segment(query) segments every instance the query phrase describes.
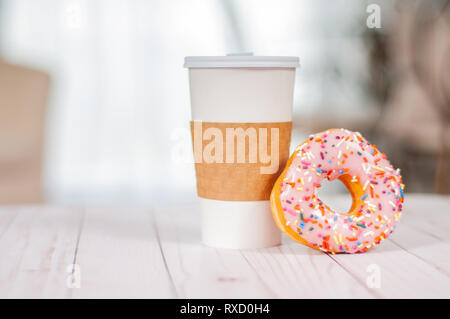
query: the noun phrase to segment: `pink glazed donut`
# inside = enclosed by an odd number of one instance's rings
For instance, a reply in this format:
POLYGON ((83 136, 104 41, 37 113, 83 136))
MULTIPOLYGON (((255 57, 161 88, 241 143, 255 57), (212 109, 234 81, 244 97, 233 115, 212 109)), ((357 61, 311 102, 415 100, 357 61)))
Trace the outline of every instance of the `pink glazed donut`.
POLYGON ((278 227, 292 239, 313 248, 329 253, 351 253, 364 252, 378 244, 392 233, 401 215, 404 198, 402 179, 399 170, 395 170, 389 162, 386 155, 377 150, 376 146, 369 143, 358 133, 343 129, 331 129, 312 136, 296 148, 282 173, 277 180, 271 194, 271 206, 273 215, 278 227), (352 208, 345 214, 336 213, 320 200, 316 193, 324 178, 330 181, 338 179, 346 185, 353 199, 352 208))

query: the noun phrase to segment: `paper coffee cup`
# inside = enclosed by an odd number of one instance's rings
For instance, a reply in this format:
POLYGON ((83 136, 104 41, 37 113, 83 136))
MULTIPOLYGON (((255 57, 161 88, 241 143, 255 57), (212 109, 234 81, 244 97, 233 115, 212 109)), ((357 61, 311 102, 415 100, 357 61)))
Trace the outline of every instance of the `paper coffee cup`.
POLYGON ((292 119, 293 94, 295 78, 295 70, 299 63, 298 57, 235 56, 199 57, 185 57, 185 65, 189 70, 189 76, 192 119, 191 126, 197 183, 197 191, 200 198, 202 218, 202 239, 205 244, 213 247, 243 249, 248 248, 260 248, 280 245, 281 235, 272 217, 269 201, 270 192, 275 181, 288 159, 292 119))

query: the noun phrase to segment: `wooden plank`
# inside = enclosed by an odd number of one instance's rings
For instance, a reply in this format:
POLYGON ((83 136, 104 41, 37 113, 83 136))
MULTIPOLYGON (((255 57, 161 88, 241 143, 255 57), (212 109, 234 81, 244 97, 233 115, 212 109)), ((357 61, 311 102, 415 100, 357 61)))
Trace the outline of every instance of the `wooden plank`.
POLYGON ((4 206, 0 208, 0 239, 9 227, 13 220, 17 214, 18 209, 14 206, 4 206))
POLYGON ((408 204, 406 207, 406 212, 398 226, 396 232, 391 236, 390 240, 399 247, 423 261, 431 265, 445 275, 450 276, 450 240, 448 236, 450 233, 450 197, 431 195, 412 195, 408 200, 408 204))
POLYGON ((406 194, 405 201, 405 208, 408 214, 413 215, 419 217, 426 217, 430 216, 432 218, 444 219, 450 222, 450 196, 429 194, 406 194), (434 212, 438 214, 430 214, 434 212))
POLYGON ((277 298, 371 298, 376 297, 376 292, 370 290, 360 281, 347 272, 342 267, 326 254, 302 245, 297 244, 286 238, 282 246, 265 249, 242 251, 244 255, 263 282, 275 292, 277 298))
POLYGON ((381 286, 378 290, 383 297, 442 298, 450 296, 450 280, 449 276, 450 264, 450 247, 445 235, 449 233, 446 212, 446 208, 450 207, 447 200, 437 196, 413 196, 408 196, 403 216, 396 230, 391 237, 364 255, 340 255, 334 256, 338 262, 361 278, 367 280, 369 273, 367 272, 369 265, 377 265, 381 272, 381 286))
MULTIPOLYGON (((0 298, 63 298, 68 296, 69 290, 67 283, 68 276, 67 267, 73 262, 74 254, 80 223, 80 209, 68 208, 31 207, 14 208, 15 217, 0 238, 0 298)), ((5 227, 3 221, 0 227, 5 227)))
POLYGON ((81 287, 72 291, 72 298, 169 298, 175 296, 160 248, 150 208, 89 208, 86 213, 78 246, 76 260, 81 272, 81 287))
POLYGON ((432 266, 442 273, 449 277, 450 281, 450 243, 448 239, 442 239, 432 234, 420 230, 420 228, 417 229, 405 223, 403 223, 389 239, 397 246, 432 266))
POLYGON ((450 231, 450 222, 446 222, 445 219, 438 218, 431 216, 436 214, 426 214, 428 215, 423 217, 413 216, 415 215, 403 216, 398 228, 402 228, 405 224, 419 232, 425 233, 442 241, 446 240, 450 231))
MULTIPOLYGON (((295 298, 330 297, 354 298, 365 297, 425 297, 450 298, 450 242, 448 238, 450 231, 450 197, 413 195, 408 194, 403 217, 393 235, 379 246, 364 254, 348 255, 327 255, 285 239, 283 246, 256 250, 224 250, 202 246, 200 238, 198 205, 164 207, 156 209, 154 215, 146 208, 94 208, 86 210, 66 207, 0 207, 0 297, 45 298, 149 297, 212 298, 295 298), (76 262, 80 267, 81 288, 68 288, 70 274, 67 267, 76 262), (375 265, 380 271, 380 288, 369 288, 367 282, 375 265)), ((336 204, 343 200, 341 196, 331 200, 336 204)))
MULTIPOLYGON (((448 257, 439 254, 448 252, 448 242, 440 239, 447 238, 449 231, 446 222, 449 218, 450 204, 449 197, 429 195, 407 195, 403 216, 396 230, 390 238, 365 254, 347 255, 342 254, 329 255, 351 273, 358 277, 360 281, 367 283, 375 272, 373 267, 379 267, 381 288, 370 288, 382 297, 397 298, 406 297, 404 298, 432 297, 441 298, 450 296, 450 283, 448 275, 448 257), (426 234, 420 234, 409 226, 419 224, 430 232, 426 234), (438 233, 442 238, 436 237, 432 240, 431 235, 438 233)), ((342 206, 343 196, 333 197, 333 203, 342 206)))
POLYGON ((357 276, 362 281, 367 283, 375 273, 374 268, 375 267, 380 276, 380 286, 371 288, 383 297, 388 298, 445 298, 450 296, 450 283, 448 277, 440 272, 434 267, 399 247, 389 240, 385 240, 379 247, 376 247, 363 254, 345 255, 341 254, 332 256, 338 262, 350 272, 357 276))
POLYGON ((407 196, 405 208, 405 213, 399 225, 401 228, 405 223, 418 231, 428 234, 430 236, 443 241, 447 239, 450 232, 450 196, 428 195, 414 195, 407 196))
POLYGON ((216 249, 207 247, 201 243, 200 234, 200 218, 197 205, 185 205, 160 208, 155 209, 156 224, 161 241, 162 249, 171 275, 174 281, 178 297, 183 298, 273 298, 277 296, 275 292, 266 285, 239 250, 216 249))

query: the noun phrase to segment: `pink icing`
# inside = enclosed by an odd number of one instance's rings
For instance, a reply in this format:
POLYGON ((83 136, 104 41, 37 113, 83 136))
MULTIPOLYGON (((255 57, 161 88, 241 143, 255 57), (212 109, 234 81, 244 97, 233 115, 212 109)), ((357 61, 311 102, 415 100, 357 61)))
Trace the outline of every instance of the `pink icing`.
POLYGON ((327 252, 344 252, 348 253, 363 252, 376 245, 389 236, 393 231, 397 222, 400 218, 404 198, 402 181, 399 171, 394 169, 384 154, 378 151, 375 145, 371 145, 358 133, 343 129, 326 131, 310 137, 307 142, 297 147, 293 161, 287 169, 284 180, 281 184, 280 199, 287 225, 312 246, 327 252), (356 208, 356 213, 351 215, 341 214, 336 213, 327 207, 317 196, 317 190, 321 185, 322 180, 326 178, 331 181, 346 173, 352 177, 352 183, 359 183, 363 188, 362 204, 356 208))

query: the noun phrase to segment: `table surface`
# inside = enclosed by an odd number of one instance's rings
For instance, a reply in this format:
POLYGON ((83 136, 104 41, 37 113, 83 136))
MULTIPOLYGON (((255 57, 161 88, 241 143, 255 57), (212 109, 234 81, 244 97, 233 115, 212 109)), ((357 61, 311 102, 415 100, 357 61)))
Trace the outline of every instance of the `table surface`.
POLYGON ((403 217, 392 236, 367 253, 352 255, 322 253, 284 238, 282 246, 252 250, 230 250, 209 248, 200 243, 198 204, 161 207, 65 207, 43 206, 13 206, 0 208, 0 297, 7 298, 254 298, 311 298, 320 297, 343 298, 385 298, 450 297, 450 197, 412 194, 406 197, 403 217))

